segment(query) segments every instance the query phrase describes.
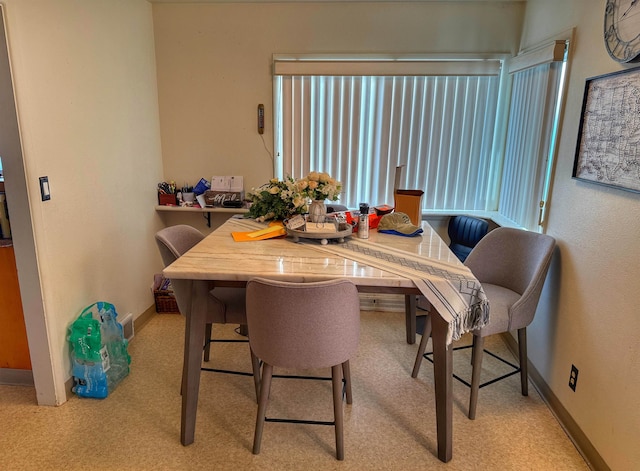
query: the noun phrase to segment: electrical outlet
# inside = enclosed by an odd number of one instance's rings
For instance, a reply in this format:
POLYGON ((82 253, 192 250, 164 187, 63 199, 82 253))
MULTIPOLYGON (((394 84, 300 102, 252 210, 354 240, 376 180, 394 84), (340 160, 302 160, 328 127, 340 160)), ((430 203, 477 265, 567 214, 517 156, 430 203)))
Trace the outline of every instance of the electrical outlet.
POLYGON ((569 382, 569 386, 575 393, 576 389, 579 372, 575 365, 572 365, 571 370, 569 382))

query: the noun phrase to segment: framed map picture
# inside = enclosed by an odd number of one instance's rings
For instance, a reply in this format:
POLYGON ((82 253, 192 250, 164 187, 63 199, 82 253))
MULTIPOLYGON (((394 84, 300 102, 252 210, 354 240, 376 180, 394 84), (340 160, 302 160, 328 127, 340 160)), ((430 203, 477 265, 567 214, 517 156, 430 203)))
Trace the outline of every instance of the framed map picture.
POLYGON ((578 179, 640 193, 640 67, 586 79, 585 90, 572 177, 578 179))

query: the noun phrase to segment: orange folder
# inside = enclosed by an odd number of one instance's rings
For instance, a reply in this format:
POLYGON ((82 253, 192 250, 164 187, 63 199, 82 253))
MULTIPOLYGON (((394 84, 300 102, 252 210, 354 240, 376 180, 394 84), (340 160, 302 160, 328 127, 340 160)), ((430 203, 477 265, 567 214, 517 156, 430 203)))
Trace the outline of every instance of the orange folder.
POLYGON ((281 222, 271 222, 267 228, 255 231, 243 232, 231 232, 234 241, 239 242, 256 241, 279 237, 288 235, 284 227, 281 222))

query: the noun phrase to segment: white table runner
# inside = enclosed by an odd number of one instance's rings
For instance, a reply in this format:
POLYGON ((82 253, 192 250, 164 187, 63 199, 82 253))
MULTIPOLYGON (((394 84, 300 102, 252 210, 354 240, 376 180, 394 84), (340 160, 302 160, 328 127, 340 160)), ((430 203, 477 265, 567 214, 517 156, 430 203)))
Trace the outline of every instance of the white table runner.
POLYGON ((420 256, 412 253, 369 241, 352 238, 341 244, 318 245, 317 242, 302 242, 315 249, 342 256, 410 279, 449 325, 447 344, 459 339, 464 333, 483 327, 489 322, 489 304, 480 283, 466 266, 420 256))

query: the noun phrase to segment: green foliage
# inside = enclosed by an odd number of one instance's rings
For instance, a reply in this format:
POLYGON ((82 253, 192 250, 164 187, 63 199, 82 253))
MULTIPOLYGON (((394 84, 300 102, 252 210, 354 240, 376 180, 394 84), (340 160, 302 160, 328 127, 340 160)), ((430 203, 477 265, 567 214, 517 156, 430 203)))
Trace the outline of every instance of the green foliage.
POLYGON ((288 176, 285 180, 272 179, 269 182, 254 190, 249 194, 252 204, 249 210, 248 216, 256 219, 262 221, 274 219, 281 220, 288 218, 296 214, 305 214, 308 210, 307 199, 298 191, 295 180, 288 176))
POLYGON ((308 212, 309 200, 328 200, 337 201, 342 188, 341 183, 332 178, 327 173, 311 172, 306 177, 298 180, 288 177, 283 180, 273 179, 248 193, 252 203, 247 216, 262 222, 268 220, 284 220, 296 214, 303 214, 308 212))

